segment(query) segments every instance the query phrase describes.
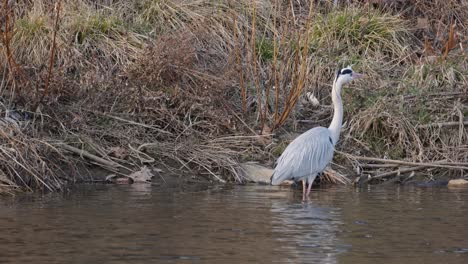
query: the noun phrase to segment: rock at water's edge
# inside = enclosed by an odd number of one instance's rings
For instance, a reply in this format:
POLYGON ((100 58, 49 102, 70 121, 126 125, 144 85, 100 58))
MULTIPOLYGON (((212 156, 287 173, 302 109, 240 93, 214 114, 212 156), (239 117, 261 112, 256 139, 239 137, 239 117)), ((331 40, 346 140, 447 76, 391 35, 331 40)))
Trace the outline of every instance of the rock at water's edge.
MULTIPOLYGON (((248 181, 257 183, 266 184, 270 184, 270 180, 274 170, 260 165, 255 163, 242 163, 244 164, 240 164, 242 176, 248 180, 248 181)), ((288 185, 292 184, 292 182, 290 181, 285 181, 281 184, 288 185)))
POLYGON ((273 173, 273 170, 257 164, 253 163, 242 163, 244 164, 240 164, 242 176, 248 180, 248 181, 257 183, 270 184, 270 179, 273 173))
POLYGON ((451 180, 448 182, 448 186, 451 187, 468 187, 468 181, 463 179, 453 179, 455 180, 451 180))

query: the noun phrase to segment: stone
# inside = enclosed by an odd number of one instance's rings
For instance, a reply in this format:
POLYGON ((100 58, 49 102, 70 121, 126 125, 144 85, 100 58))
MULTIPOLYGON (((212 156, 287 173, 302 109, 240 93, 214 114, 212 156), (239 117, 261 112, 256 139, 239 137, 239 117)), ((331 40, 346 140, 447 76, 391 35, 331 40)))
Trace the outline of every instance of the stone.
POLYGON ((261 183, 266 184, 270 184, 270 179, 273 173, 273 170, 255 163, 242 163, 244 164, 240 164, 241 171, 241 175, 250 182, 261 183))
MULTIPOLYGON (((272 175, 274 170, 263 166, 256 163, 251 162, 249 163, 244 163, 240 164, 241 170, 241 175, 250 182, 252 182, 264 184, 270 184, 270 179, 272 175)), ((287 185, 291 185, 293 181, 286 181, 281 184, 287 185)))
POLYGON ((468 187, 468 180, 462 179, 453 179, 448 182, 448 186, 451 187, 468 187))

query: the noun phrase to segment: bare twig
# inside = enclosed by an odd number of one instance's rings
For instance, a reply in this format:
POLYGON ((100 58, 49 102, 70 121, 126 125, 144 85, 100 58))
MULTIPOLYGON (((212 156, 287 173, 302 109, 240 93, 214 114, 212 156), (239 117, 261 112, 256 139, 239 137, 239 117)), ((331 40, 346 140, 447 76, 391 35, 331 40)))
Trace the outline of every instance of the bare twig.
POLYGON ((257 135, 257 133, 242 119, 238 116, 234 110, 232 110, 232 109, 229 105, 225 104, 225 107, 240 121, 253 135, 257 135))
POLYGON ((222 179, 208 168, 207 166, 201 163, 198 164, 201 166, 207 171, 217 180, 222 183, 226 183, 226 181, 222 179))
POLYGON ((149 125, 143 123, 139 123, 134 121, 129 120, 119 117, 104 113, 94 111, 90 110, 86 110, 92 113, 96 114, 110 118, 123 122, 133 125, 139 126, 154 130, 158 132, 159 133, 169 135, 173 135, 171 132, 149 125))
POLYGON ((468 170, 468 163, 445 162, 430 162, 432 163, 424 162, 411 162, 399 160, 385 159, 375 158, 369 157, 357 156, 350 154, 337 151, 337 153, 342 154, 350 158, 350 159, 359 160, 372 161, 385 163, 396 164, 411 166, 418 166, 435 167, 451 169, 457 169, 468 170))
MULTIPOLYGON (((432 93, 424 95, 423 99, 424 98, 437 97, 452 97, 463 96, 468 97, 468 93, 466 92, 440 92, 438 93, 432 93)), ((404 97, 404 100, 407 100, 416 98, 420 98, 420 96, 414 95, 408 95, 404 97)))
POLYGON ((367 182, 373 179, 380 179, 386 177, 404 173, 406 173, 421 170, 426 168, 429 166, 416 166, 414 167, 404 168, 392 171, 379 174, 375 176, 373 176, 365 181, 366 182, 367 182))
POLYGON ((325 169, 321 178, 320 179, 322 183, 322 179, 326 182, 335 183, 333 184, 340 183, 346 185, 351 183, 351 180, 349 179, 345 176, 334 170, 329 167, 325 169))
POLYGON ((398 164, 361 164, 358 166, 365 168, 392 168, 397 167, 400 165, 398 164))
POLYGON ((468 121, 458 122, 454 121, 452 122, 445 122, 433 123, 422 125, 417 125, 416 128, 421 129, 423 129, 437 127, 441 128, 442 127, 456 126, 460 126, 462 123, 465 127, 466 126, 468 125, 468 121))
POLYGON ((99 164, 104 165, 108 168, 118 168, 123 166, 115 162, 104 159, 92 154, 85 150, 76 148, 72 146, 68 145, 64 143, 59 143, 54 145, 68 151, 72 152, 76 154, 94 161, 98 163, 99 164))
POLYGON ((4 23, 4 29, 2 41, 3 45, 4 45, 7 58, 7 61, 10 72, 10 76, 14 83, 15 79, 15 76, 17 71, 21 72, 20 69, 14 59, 12 51, 11 46, 10 46, 13 33, 12 25, 9 25, 15 23, 9 20, 11 20, 11 16, 10 15, 11 11, 12 1, 4 0, 3 2, 4 18, 2 18, 2 19, 4 23))

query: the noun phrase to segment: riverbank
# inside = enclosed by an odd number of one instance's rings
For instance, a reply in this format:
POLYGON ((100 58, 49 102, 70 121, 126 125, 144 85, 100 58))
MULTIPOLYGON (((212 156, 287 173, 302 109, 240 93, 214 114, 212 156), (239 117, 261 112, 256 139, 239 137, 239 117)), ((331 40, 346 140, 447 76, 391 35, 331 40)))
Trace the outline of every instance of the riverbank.
POLYGON ((129 3, 122 1, 64 1, 53 4, 46 1, 4 1, 1 11, 2 56, 1 109, 3 117, 0 128, 1 190, 57 190, 66 184, 83 178, 80 168, 98 166, 112 174, 127 175, 139 171, 143 166, 173 174, 194 176, 220 182, 244 182, 238 164, 252 160, 271 168, 283 149, 298 134, 317 125, 327 126, 331 118, 329 93, 335 70, 349 64, 369 77, 342 91, 345 104, 345 125, 332 168, 351 178, 358 176, 374 177, 371 182, 380 182, 396 175, 408 175, 418 172, 428 179, 436 177, 453 178, 463 176, 468 158, 468 137, 466 131, 468 120, 468 99, 466 43, 468 8, 460 8, 461 2, 456 0, 423 2, 412 5, 405 3, 357 3, 338 6, 320 1, 311 5, 306 1, 282 5, 272 1, 199 1, 195 2, 142 0, 129 3), (410 162, 397 164, 358 159, 362 156, 410 162), (437 163, 441 166, 422 166, 437 163))

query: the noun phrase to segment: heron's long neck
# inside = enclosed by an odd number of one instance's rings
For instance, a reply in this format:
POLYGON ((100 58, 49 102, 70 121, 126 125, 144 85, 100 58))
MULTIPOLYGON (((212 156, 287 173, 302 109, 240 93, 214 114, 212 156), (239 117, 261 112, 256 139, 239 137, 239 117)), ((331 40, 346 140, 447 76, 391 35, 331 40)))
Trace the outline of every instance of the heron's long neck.
POLYGON ((333 85, 332 92, 332 98, 334 109, 334 113, 332 121, 328 129, 330 130, 332 139, 333 140, 333 144, 336 144, 338 141, 342 125, 343 115, 343 106, 341 96, 341 89, 342 85, 341 82, 339 82, 335 81, 333 85))

